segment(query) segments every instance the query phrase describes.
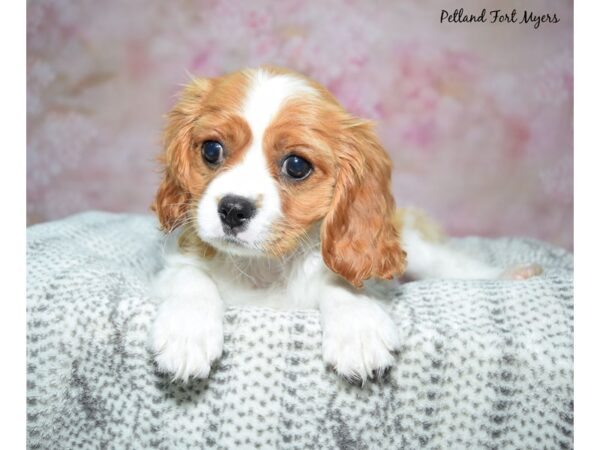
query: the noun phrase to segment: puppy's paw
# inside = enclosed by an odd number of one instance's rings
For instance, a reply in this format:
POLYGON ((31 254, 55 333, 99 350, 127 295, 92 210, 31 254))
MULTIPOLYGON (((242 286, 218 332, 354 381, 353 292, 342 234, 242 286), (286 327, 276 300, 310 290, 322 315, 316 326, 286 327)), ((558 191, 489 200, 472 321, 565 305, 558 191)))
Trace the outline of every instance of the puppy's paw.
POLYGON ((343 306, 336 309, 335 317, 323 318, 323 340, 322 347, 324 360, 335 369, 338 374, 350 382, 363 384, 369 378, 378 378, 384 376, 394 363, 393 352, 400 348, 400 340, 396 325, 382 308, 375 303, 366 302, 359 304, 343 306))
POLYGON ((536 263, 531 264, 523 265, 513 267, 506 270, 501 274, 501 279, 514 280, 525 280, 542 274, 543 270, 541 266, 536 263))
POLYGON ((208 377, 212 362, 221 356, 223 348, 223 324, 221 315, 214 311, 198 308, 183 308, 165 307, 160 309, 153 326, 150 343, 159 371, 172 374, 174 381, 179 379, 185 382, 190 378, 204 378, 208 377))

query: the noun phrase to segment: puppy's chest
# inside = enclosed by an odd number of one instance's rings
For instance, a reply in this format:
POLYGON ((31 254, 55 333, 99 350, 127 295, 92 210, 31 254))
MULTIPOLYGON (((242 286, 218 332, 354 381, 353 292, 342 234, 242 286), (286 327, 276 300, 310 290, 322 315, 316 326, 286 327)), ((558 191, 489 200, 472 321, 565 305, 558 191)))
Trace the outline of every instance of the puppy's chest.
POLYGON ((281 309, 314 308, 314 303, 307 294, 306 284, 310 282, 310 274, 292 265, 283 265, 268 261, 248 262, 230 260, 212 267, 210 273, 218 288, 223 301, 228 305, 235 306, 260 306, 281 309))

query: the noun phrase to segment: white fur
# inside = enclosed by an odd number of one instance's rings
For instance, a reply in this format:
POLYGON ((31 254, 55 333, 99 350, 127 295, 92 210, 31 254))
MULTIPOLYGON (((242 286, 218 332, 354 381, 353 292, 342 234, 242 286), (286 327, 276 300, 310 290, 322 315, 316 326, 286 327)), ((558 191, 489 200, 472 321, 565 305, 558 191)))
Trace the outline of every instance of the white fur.
POLYGON ((419 279, 436 278, 485 279, 496 278, 501 275, 502 270, 487 264, 468 255, 457 252, 444 243, 431 242, 423 238, 417 230, 408 225, 403 228, 403 247, 407 254, 407 264, 406 275, 411 278, 419 279))
MULTIPOLYGON (((393 353, 400 345, 398 330, 392 319, 385 311, 385 302, 377 301, 377 283, 369 283, 364 291, 356 290, 326 267, 321 256, 318 225, 309 232, 307 241, 294 255, 276 260, 261 256, 272 225, 282 214, 277 184, 269 172, 262 144, 265 131, 285 101, 295 95, 311 95, 312 91, 302 80, 286 75, 272 75, 259 71, 254 72, 250 88, 240 113, 248 123, 252 132, 251 145, 242 161, 234 167, 216 177, 205 190, 197 209, 197 228, 200 238, 220 250, 213 259, 202 259, 198 256, 181 254, 176 246, 177 232, 169 236, 164 268, 155 281, 155 295, 163 300, 151 333, 151 343, 159 369, 172 374, 175 379, 186 380, 190 377, 208 377, 211 363, 221 355, 223 346, 223 312, 226 305, 254 305, 284 309, 320 309, 323 333, 323 358, 346 379, 365 381, 368 377, 378 375, 393 364, 393 353), (228 194, 245 196, 259 203, 257 214, 250 220, 248 228, 233 238, 225 236, 217 211, 218 200, 228 194)), ((464 255, 458 254, 445 245, 428 242, 413 227, 408 219, 403 234, 408 257, 408 273, 417 277, 490 278, 499 276, 501 271, 464 255)))
MULTIPOLYGON (((169 236, 168 248, 165 258, 165 267, 156 279, 156 296, 164 299, 153 327, 151 346, 157 355, 156 362, 161 370, 173 374, 174 378, 186 380, 190 377, 207 377, 211 361, 221 355, 223 305, 258 306, 280 309, 320 309, 323 332, 323 354, 325 362, 331 365, 344 377, 350 380, 365 380, 370 376, 379 374, 393 363, 392 352, 399 348, 398 332, 392 320, 385 311, 385 303, 376 300, 374 291, 358 292, 324 265, 318 246, 284 260, 217 254, 213 259, 205 260, 193 255, 181 255, 176 248, 177 232, 169 236)), ((309 234, 318 243, 318 232, 309 234)))
POLYGON ((155 281, 155 295, 163 300, 154 323, 151 335, 151 348, 155 351, 157 364, 160 370, 173 374, 174 379, 181 379, 185 381, 190 377, 207 378, 210 368, 211 362, 221 356, 223 345, 223 317, 224 307, 215 283, 192 259, 172 253, 167 260, 167 264, 155 281))
POLYGON ((295 96, 315 94, 314 90, 301 79, 287 74, 274 75, 262 70, 258 70, 252 74, 251 84, 242 111, 242 115, 249 125, 253 136, 253 145, 261 146, 264 133, 267 128, 280 110, 285 101, 295 96))
POLYGON ((455 279, 494 279, 499 278, 517 280, 522 280, 541 274, 544 270, 537 264, 527 264, 501 269, 453 249, 447 242, 433 242, 423 237, 420 232, 415 226, 411 212, 406 212, 402 233, 402 245, 407 254, 407 263, 406 274, 409 278, 420 279, 434 278, 455 279))
POLYGON ((322 286, 322 295, 320 303, 321 321, 323 333, 322 351, 325 362, 334 367, 339 374, 351 381, 365 381, 370 377, 378 377, 394 363, 392 352, 399 350, 400 340, 397 327, 381 305, 372 298, 359 294, 347 285, 343 285, 339 282, 334 284, 330 282, 322 286))

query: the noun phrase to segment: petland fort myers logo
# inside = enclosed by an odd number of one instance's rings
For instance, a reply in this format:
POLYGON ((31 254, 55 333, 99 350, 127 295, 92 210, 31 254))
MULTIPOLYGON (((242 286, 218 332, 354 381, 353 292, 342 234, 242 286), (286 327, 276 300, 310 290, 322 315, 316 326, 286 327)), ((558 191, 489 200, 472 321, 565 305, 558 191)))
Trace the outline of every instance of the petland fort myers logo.
POLYGON ((561 22, 556 14, 538 14, 532 11, 524 10, 520 13, 515 9, 510 12, 506 12, 500 9, 490 10, 482 9, 479 14, 475 14, 465 13, 463 8, 456 9, 452 12, 442 9, 441 12, 440 23, 489 23, 530 24, 534 29, 538 29, 541 24, 555 24, 561 22))

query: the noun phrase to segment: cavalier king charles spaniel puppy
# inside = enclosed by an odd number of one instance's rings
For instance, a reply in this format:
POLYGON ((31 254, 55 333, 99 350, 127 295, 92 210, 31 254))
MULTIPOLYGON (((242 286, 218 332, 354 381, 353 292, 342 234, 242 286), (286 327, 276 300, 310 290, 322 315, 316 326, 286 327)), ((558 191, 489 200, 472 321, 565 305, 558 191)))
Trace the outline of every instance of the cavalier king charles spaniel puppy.
POLYGON ((221 356, 223 348, 223 318, 226 305, 255 305, 273 308, 319 310, 322 327, 322 352, 324 361, 346 379, 360 382, 377 377, 392 365, 401 341, 395 324, 386 311, 386 304, 377 285, 405 274, 412 278, 527 278, 541 272, 537 264, 504 271, 457 252, 447 246, 434 223, 417 211, 397 210, 391 191, 391 162, 369 122, 350 115, 324 87, 300 74, 277 68, 267 67, 245 70, 212 79, 195 79, 186 87, 168 116, 161 162, 165 171, 153 205, 166 236, 164 269, 155 278, 154 293, 161 301, 149 340, 159 369, 181 380, 208 377, 212 362, 221 356))

